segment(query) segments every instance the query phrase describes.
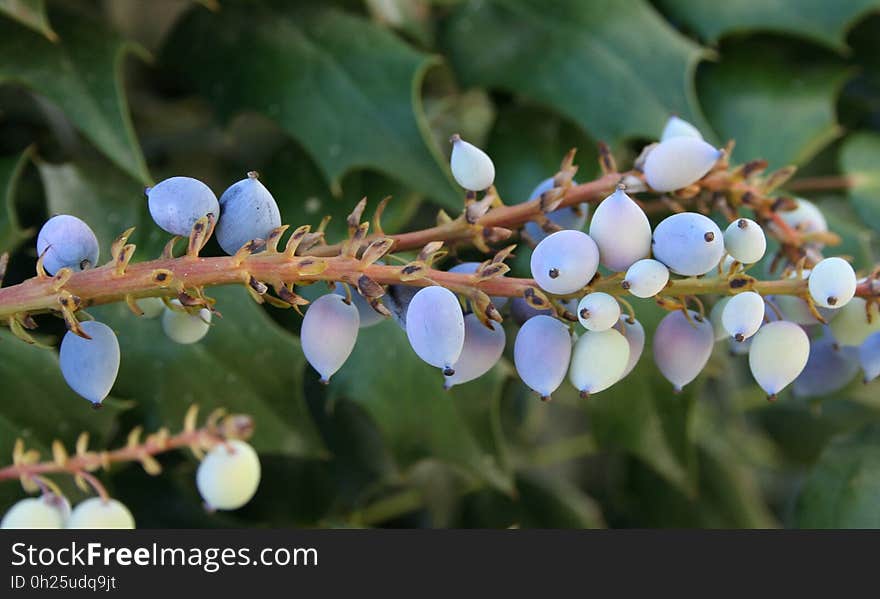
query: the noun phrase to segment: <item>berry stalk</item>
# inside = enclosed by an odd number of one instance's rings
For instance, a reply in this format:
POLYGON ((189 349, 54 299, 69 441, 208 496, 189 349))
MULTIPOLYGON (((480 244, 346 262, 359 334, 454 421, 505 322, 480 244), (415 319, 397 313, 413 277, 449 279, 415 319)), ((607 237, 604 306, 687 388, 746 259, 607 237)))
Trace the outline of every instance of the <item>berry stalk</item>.
MULTIPOLYGON (((528 278, 500 277, 481 280, 469 273, 456 273, 429 268, 422 270, 420 278, 410 280, 406 275, 407 266, 365 265, 358 259, 342 256, 320 259, 322 272, 307 274, 303 271, 315 267, 316 259, 309 257, 289 257, 281 253, 267 254, 260 253, 240 260, 234 257, 188 258, 161 259, 129 265, 121 276, 110 266, 74 273, 60 286, 56 277, 35 277, 17 285, 0 289, 0 319, 6 321, 19 314, 34 314, 60 309, 66 292, 72 295, 79 308, 147 297, 176 297, 178 285, 191 289, 233 284, 247 284, 251 280, 290 284, 320 281, 338 281, 356 285, 363 275, 382 285, 399 284, 421 287, 437 284, 464 295, 476 289, 492 296, 519 297, 538 290, 535 280, 528 278)), ((667 296, 729 294, 751 289, 766 295, 804 295, 807 291, 807 281, 794 279, 758 280, 738 273, 732 277, 708 277, 671 280, 662 293, 667 296)), ((626 294, 619 277, 599 278, 590 285, 590 289, 616 295, 626 294)), ((880 296, 880 289, 869 280, 858 288, 857 295, 864 297, 880 296)), ((584 294, 580 291, 569 295, 573 297, 584 294)))
POLYGON ((158 474, 160 467, 153 457, 160 454, 179 449, 190 448, 197 454, 229 439, 248 439, 253 431, 253 421, 246 415, 224 415, 218 411, 210 416, 202 427, 195 427, 197 409, 193 405, 185 419, 184 430, 171 436, 166 429, 150 435, 140 442, 140 427, 130 433, 127 445, 114 450, 92 451, 87 450, 88 435, 83 434, 78 442, 75 455, 69 457, 60 442, 53 443, 53 460, 39 461, 39 455, 32 450, 26 452, 20 439, 17 443, 13 458, 14 464, 0 468, 0 481, 20 479, 25 484, 32 482, 47 474, 64 473, 85 478, 93 478, 87 474, 100 468, 108 468, 112 463, 140 462, 149 473, 158 474))

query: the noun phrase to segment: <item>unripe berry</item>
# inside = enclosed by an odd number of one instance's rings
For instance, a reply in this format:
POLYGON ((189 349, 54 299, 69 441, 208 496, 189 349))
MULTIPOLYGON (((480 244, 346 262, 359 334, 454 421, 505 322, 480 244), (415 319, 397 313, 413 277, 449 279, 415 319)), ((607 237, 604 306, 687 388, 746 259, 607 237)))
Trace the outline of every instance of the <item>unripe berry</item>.
POLYGON ((174 235, 189 236, 193 226, 199 219, 210 213, 217 219, 220 215, 220 206, 216 196, 210 188, 199 180, 188 177, 172 177, 162 181, 146 191, 150 213, 155 223, 165 231, 174 235))
POLYGON ((696 127, 687 121, 678 117, 673 114, 667 121, 660 137, 661 142, 665 141, 674 137, 691 137, 699 139, 703 139, 702 135, 696 127))
POLYGON ((211 449, 199 465, 196 475, 196 481, 199 492, 209 509, 220 510, 235 510, 246 504, 256 493, 261 477, 261 468, 259 458, 255 450, 247 443, 241 440, 229 440, 218 444, 211 449))
POLYGON ((800 326, 786 321, 778 321, 765 324, 753 338, 749 351, 749 365, 754 378, 772 400, 778 393, 797 378, 807 364, 810 348, 809 338, 800 326))
POLYGON ((114 499, 110 498, 106 500, 100 497, 94 497, 85 500, 74 507, 66 524, 66 528, 71 529, 135 529, 135 522, 133 516, 126 506, 114 499))
POLYGON ((36 248, 38 256, 43 256, 43 266, 48 274, 53 275, 63 268, 69 268, 74 271, 86 270, 97 266, 99 255, 99 248, 97 239, 94 233, 88 225, 77 217, 69 215, 56 215, 49 219, 42 227, 37 238, 36 248))
POLYGON ((97 321, 86 321, 79 324, 82 329, 92 339, 85 339, 70 331, 65 334, 59 350, 59 359, 62 375, 69 386, 78 394, 97 406, 106 398, 113 386, 117 377, 120 363, 120 350, 118 341, 112 329, 106 325, 97 321))
POLYGON ((539 243, 532 254, 530 263, 532 275, 538 285, 546 291, 556 294, 566 294, 575 292, 588 284, 597 271, 599 260, 599 250, 592 238, 586 234, 578 231, 568 230, 556 232, 539 243))
POLYGON ((597 331, 608 330, 617 323, 620 317, 620 305, 614 297, 606 293, 600 292, 593 292, 583 297, 577 307, 577 316, 582 326, 588 330, 597 331))
POLYGON ((167 337, 178 344, 190 344, 198 342, 208 333, 212 316, 210 311, 205 308, 200 309, 197 314, 191 314, 183 310, 182 304, 176 298, 170 302, 179 309, 166 308, 162 318, 162 327, 167 337))
POLYGON ((644 167, 645 178, 650 186, 657 191, 673 191, 687 187, 705 176, 724 154, 701 139, 688 136, 671 137, 657 144, 646 157, 644 167))
POLYGON ((338 371, 349 357, 356 343, 360 321, 358 309, 342 297, 334 293, 321 296, 309 305, 302 323, 300 338, 303 351, 308 362, 321 375, 321 382, 326 384, 332 375, 338 371))
POLYGON ((62 529, 70 513, 70 506, 66 499, 52 493, 48 493, 38 497, 28 498, 20 500, 7 511, 0 522, 0 529, 62 529))
POLYGON ((491 186, 494 181, 495 173, 495 167, 489 156, 482 150, 463 140, 458 135, 454 135, 451 139, 453 146, 450 163, 452 174, 456 181, 465 189, 471 191, 482 191, 491 186))
POLYGON ((736 260, 744 264, 752 264, 758 262, 763 256, 766 250, 766 239, 762 228, 755 222, 746 218, 738 218, 729 225, 724 233, 724 245, 727 252, 736 260))
POLYGON ((856 275, 851 265, 840 257, 825 258, 814 266, 810 273, 808 280, 809 291, 814 302, 822 307, 838 309, 843 307, 853 298, 857 285, 856 275))
POLYGON ((465 331, 463 311, 455 294, 441 286, 429 286, 418 291, 409 303, 406 316, 406 332, 412 348, 421 359, 431 365, 442 369, 447 377, 455 373, 453 366, 459 359, 464 343, 465 331))
POLYGON ((244 245, 253 239, 266 239, 270 232, 281 225, 281 217, 276 201, 270 192, 259 180, 256 172, 249 172, 248 177, 230 186, 220 197, 221 214, 215 230, 216 239, 223 250, 229 255, 233 255, 244 245))
POLYGON ((652 235, 650 224, 644 212, 619 186, 616 191, 602 201, 596 209, 590 225, 590 235, 599 248, 601 264, 614 271, 625 271, 635 262, 650 255, 652 235))

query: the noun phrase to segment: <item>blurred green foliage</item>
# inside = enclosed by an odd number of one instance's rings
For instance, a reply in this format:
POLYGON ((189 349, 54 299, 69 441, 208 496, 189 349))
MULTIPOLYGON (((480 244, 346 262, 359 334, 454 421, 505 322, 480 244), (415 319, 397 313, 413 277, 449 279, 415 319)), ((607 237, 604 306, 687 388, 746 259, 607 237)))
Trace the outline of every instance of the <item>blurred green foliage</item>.
MULTIPOLYGON (((346 214, 357 198, 394 196, 383 222, 389 232, 430 225, 439 208, 454 213, 462 201, 445 167, 448 135, 457 132, 488 149, 496 161, 498 189, 508 202, 523 200, 573 146, 579 147, 580 181, 595 175, 596 139, 607 141, 623 164, 660 131, 670 112, 690 118, 716 143, 736 138, 735 161, 764 157, 775 167, 796 163, 805 175, 851 175, 853 190, 813 193, 859 266, 876 263, 880 212, 880 19, 877 0, 795 2, 648 0, 473 0, 334 0, 325 2, 141 0, 0 0, 0 251, 12 251, 7 286, 32 275, 35 258, 33 233, 51 212, 78 214, 94 227, 106 256, 113 236, 135 224, 136 261, 155 257, 166 240, 146 214, 142 187, 171 175, 203 178, 217 192, 256 169, 277 198, 286 224, 313 224, 332 214, 327 237, 339 239, 346 214)), ((806 400, 787 395, 768 405, 742 362, 719 348, 702 377, 676 396, 651 363, 650 346, 629 379, 585 402, 568 390, 543 405, 514 377, 509 354, 495 370, 479 380, 444 393, 438 373, 418 360, 393 321, 362 331, 354 355, 326 389, 299 352, 297 315, 254 305, 240 288, 215 290, 222 316, 198 346, 176 346, 162 335, 158 321, 138 320, 120 305, 90 311, 118 331, 123 354, 120 376, 106 410, 95 413, 63 385, 54 351, 25 346, 3 332, 0 342, 0 452, 8 456, 16 436, 45 452, 54 437, 71 444, 81 430, 91 431, 96 447, 120 444, 135 425, 177 428, 190 403, 251 413, 265 472, 257 497, 239 512, 210 515, 202 511, 193 480, 195 461, 183 453, 163 456, 164 475, 151 478, 134 464, 103 475, 113 493, 130 506, 140 526, 404 526, 683 527, 878 526, 880 386, 855 384, 831 397, 806 400)), ((40 339, 53 344, 64 330, 57 318, 41 317, 40 339)), ((650 302, 636 308, 649 333, 662 314, 650 302)), ((13 482, 0 487, 0 510, 22 494, 13 482)), ((513 268, 520 268, 529 251, 523 246, 513 268)))

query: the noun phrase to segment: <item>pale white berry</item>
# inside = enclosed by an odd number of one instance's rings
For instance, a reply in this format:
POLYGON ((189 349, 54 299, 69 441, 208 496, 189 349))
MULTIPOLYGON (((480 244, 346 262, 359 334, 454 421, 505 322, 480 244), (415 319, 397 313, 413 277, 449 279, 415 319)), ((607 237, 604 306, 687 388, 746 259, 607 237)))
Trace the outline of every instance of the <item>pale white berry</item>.
POLYGON ((674 115, 669 117, 660 136, 660 141, 662 142, 674 137, 691 137, 699 139, 703 139, 702 135, 698 129, 689 122, 674 115))
POLYGON ((569 374, 570 381, 580 392, 583 398, 606 389, 621 379, 629 362, 630 346, 626 338, 616 330, 611 328, 603 331, 587 331, 579 337, 574 347, 569 374))
POLYGON ((82 329, 92 339, 85 339, 68 330, 63 338, 59 353, 60 368, 64 379, 75 392, 95 405, 100 404, 110 392, 118 374, 120 363, 120 349, 116 335, 110 327, 97 321, 86 321, 79 324, 82 329))
POLYGON ((583 232, 571 230, 563 230, 550 235, 538 244, 532 254, 530 263, 532 275, 538 285, 544 290, 554 294, 567 294, 575 292, 587 285, 596 273, 599 261, 599 250, 592 238, 583 232))
POLYGON ((516 370, 525 384, 540 395, 544 400, 548 400, 564 379, 571 359, 572 343, 568 327, 552 316, 538 315, 527 320, 522 326, 517 334, 514 346, 514 359, 516 370))
POLYGON ((469 314, 464 317, 465 327, 465 334, 463 347, 459 359, 453 366, 454 374, 445 378, 444 388, 448 389, 456 385, 468 382, 477 378, 488 372, 500 359, 504 350, 506 338, 503 327, 497 322, 489 321, 487 327, 473 314, 469 314))
POLYGON ((729 225, 724 233, 724 246, 729 255, 742 264, 752 264, 757 262, 763 257, 766 250, 766 238, 762 228, 755 221, 745 218, 738 218, 729 225))
POLYGON ((786 321, 776 321, 764 325, 752 339, 749 355, 749 365, 754 378, 771 399, 775 399, 776 395, 796 379, 806 366, 809 356, 810 344, 808 336, 799 325, 786 321))
POLYGON ((646 298, 655 296, 665 288, 669 280, 670 273, 666 265, 654 259, 646 258, 636 262, 628 268, 622 285, 629 293, 637 297, 646 298))
POLYGON ((645 332, 643 326, 638 320, 631 318, 628 314, 620 317, 619 323, 615 327, 626 339, 629 345, 629 357, 627 365, 623 373, 620 378, 622 379, 629 375, 637 364, 643 352, 645 344, 645 332))
POLYGON ((117 500, 110 498, 93 497, 85 500, 74 507, 66 524, 66 529, 135 529, 135 522, 133 516, 126 506, 117 500))
POLYGON ((593 292, 583 297, 578 304, 576 313, 580 322, 587 330, 602 331, 609 329, 616 324, 620 317, 620 305, 614 297, 604 292, 593 292))
POLYGON ((51 492, 38 497, 22 499, 13 505, 4 515, 0 524, 0 529, 63 529, 66 520, 70 513, 70 506, 66 499, 51 492))
POLYGON ((794 198, 797 206, 796 209, 789 211, 779 211, 778 214, 787 225, 795 229, 808 233, 816 233, 828 231, 828 225, 826 220, 820 209, 814 203, 802 198, 794 198))
POLYGON ((877 303, 873 302, 869 306, 865 298, 855 297, 839 310, 829 325, 832 334, 838 343, 845 346, 859 346, 872 334, 880 331, 880 308, 877 303))
POLYGON ((418 291, 409 303, 406 315, 406 330, 409 341, 413 349, 422 360, 433 366, 443 369, 445 375, 450 376, 454 374, 453 366, 458 360, 463 348, 465 332, 463 311, 455 294, 443 287, 437 286, 429 286, 418 291))
POLYGON ((199 465, 196 475, 196 481, 199 492, 208 508, 215 510, 235 510, 246 504, 256 493, 261 477, 261 465, 256 451, 246 442, 239 440, 230 440, 218 444, 210 450, 199 465))
POLYGON ((450 139, 453 145, 451 156, 450 165, 453 176, 460 186, 469 191, 482 191, 491 186, 495 177, 495 167, 490 157, 482 150, 463 140, 457 134, 450 139))
POLYGON ((737 341, 741 342, 755 334, 763 322, 765 314, 765 303, 761 295, 752 291, 747 291, 731 297, 724 307, 722 315, 722 322, 727 333, 737 341))
POLYGON ((340 369, 352 352, 356 342, 360 323, 359 311, 352 303, 348 303, 344 297, 333 293, 319 297, 309 305, 302 323, 300 338, 303 352, 308 362, 321 376, 321 382, 326 384, 332 375, 340 369))
POLYGON ((192 314, 184 310, 179 300, 175 299, 170 301, 177 309, 166 308, 162 318, 162 327, 167 337, 178 344, 190 344, 198 342, 208 333, 212 316, 210 310, 202 307, 197 313, 192 314))
POLYGON ((808 280, 810 294, 815 303, 824 307, 838 309, 846 305, 854 296, 857 285, 856 275, 851 265, 844 259, 837 257, 832 257, 824 259, 814 266, 810 273, 808 280))
POLYGON ((644 165, 644 173, 648 184, 656 191, 672 191, 687 187, 705 176, 722 156, 723 152, 715 148, 701 139, 688 136, 679 136, 670 138, 657 144, 647 155, 644 165))
POLYGON ((650 254, 652 234, 650 224, 643 210, 623 191, 621 186, 614 192, 603 200, 596 209, 591 222, 589 232, 599 249, 601 263, 612 271, 624 271, 634 263, 650 254))
POLYGON ((712 325, 695 311, 688 311, 688 318, 680 310, 668 314, 663 318, 656 329, 653 341, 653 353, 655 362, 663 376, 674 385, 674 390, 679 391, 698 376, 708 361, 715 343, 715 337, 712 325))
POLYGON ((702 275, 717 267, 724 253, 724 245, 723 236, 718 226, 709 218, 699 213, 686 212, 668 216, 656 226, 653 237, 653 250, 655 259, 663 263, 674 273, 690 276, 702 275))

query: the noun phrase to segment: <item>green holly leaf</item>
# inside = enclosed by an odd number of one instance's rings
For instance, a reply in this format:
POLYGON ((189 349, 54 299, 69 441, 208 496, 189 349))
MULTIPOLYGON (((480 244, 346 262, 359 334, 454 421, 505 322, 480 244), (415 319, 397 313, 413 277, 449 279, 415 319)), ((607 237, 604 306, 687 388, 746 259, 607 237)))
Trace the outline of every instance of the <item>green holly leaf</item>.
MULTIPOLYGON (((497 367, 479 379, 444 392, 442 373, 419 359, 409 346, 404 332, 394 322, 388 321, 361 331, 353 353, 339 372, 331 379, 328 391, 329 399, 344 398, 361 405, 377 424, 393 454, 400 470, 404 471, 426 458, 433 458, 450 464, 504 492, 510 492, 512 488, 511 474, 502 465, 500 440, 496 438, 498 410, 504 376, 502 367, 497 367)), ((318 376, 310 371, 308 376, 318 376)))
POLYGON ((876 231, 880 232, 880 175, 877 171, 877 165, 880 160, 880 135, 865 132, 851 135, 843 143, 840 155, 840 166, 845 175, 852 179, 852 184, 848 191, 850 200, 855 209, 866 224, 876 231))
POLYGON ((461 197, 441 163, 445 161, 429 141, 429 132, 420 105, 419 92, 425 72, 436 62, 434 58, 414 50, 384 29, 362 18, 329 9, 304 8, 287 3, 270 12, 253 5, 230 5, 215 14, 194 9, 173 33, 164 50, 164 63, 203 93, 224 118, 252 109, 278 122, 307 151, 337 192, 344 174, 353 169, 374 169, 449 207, 460 207, 461 197), (240 44, 246 37, 249 50, 243 54, 240 44))
POLYGON ((303 397, 302 380, 305 361, 297 339, 273 323, 262 308, 253 302, 243 288, 236 286, 211 289, 208 293, 218 300, 217 307, 223 315, 212 318, 212 326, 205 338, 195 344, 183 345, 171 341, 162 331, 161 318, 149 319, 135 316, 124 303, 88 309, 90 314, 113 328, 119 337, 122 359, 114 395, 135 402, 149 424, 175 428, 193 402, 205 414, 219 407, 232 412, 252 415, 257 429, 251 442, 257 450, 299 456, 318 456, 324 453, 323 445, 310 417, 303 397))
POLYGON ((51 41, 56 42, 59 38, 53 30, 49 21, 44 0, 0 0, 0 13, 28 27, 41 34, 51 41))
POLYGON ((633 1, 622 3, 609 0, 588 3, 572 0, 554 2, 552 11, 540 0, 494 1, 463 3, 448 22, 443 38, 453 67, 465 85, 496 88, 527 97, 551 108, 572 120, 595 138, 613 142, 626 137, 653 137, 658 135, 670 113, 677 113, 701 126, 705 125, 696 102, 692 78, 696 63, 705 55, 701 48, 678 33, 655 12, 647 2, 633 1))
POLYGON ((841 133, 836 117, 835 105, 838 92, 850 73, 843 63, 828 59, 825 55, 810 55, 812 59, 801 58, 795 62, 795 48, 751 40, 727 49, 718 63, 708 65, 699 80, 699 93, 708 118, 723 140, 736 139, 735 155, 740 162, 764 157, 773 168, 804 164, 841 133))
POLYGON ((825 450, 806 481, 797 502, 795 518, 798 526, 804 528, 880 528, 880 513, 877 509, 877 498, 880 494, 880 425, 874 424, 856 433, 835 439, 825 450))
POLYGON ((35 33, 6 20, 0 20, 0 76, 0 82, 23 85, 57 105, 78 130, 123 171, 146 185, 151 181, 128 111, 128 103, 122 82, 122 66, 129 53, 144 58, 146 53, 139 47, 109 32, 103 25, 66 12, 57 24, 61 42, 54 43, 35 33))
POLYGON ((712 3, 699 0, 659 0, 659 7, 674 20, 695 31, 708 42, 716 42, 724 35, 762 31, 793 35, 826 45, 838 51, 846 50, 846 34, 851 26, 864 15, 880 6, 877 0, 843 0, 832 2, 821 0, 777 0, 773 2, 755 2, 751 0, 727 0, 722 3, 712 3))
POLYGON ((21 242, 28 238, 29 233, 21 228, 15 205, 15 199, 18 182, 25 167, 30 159, 30 148, 16 156, 7 156, 0 158, 0 189, 2 189, 2 200, 3 206, 0 210, 0 254, 16 249, 21 242))

